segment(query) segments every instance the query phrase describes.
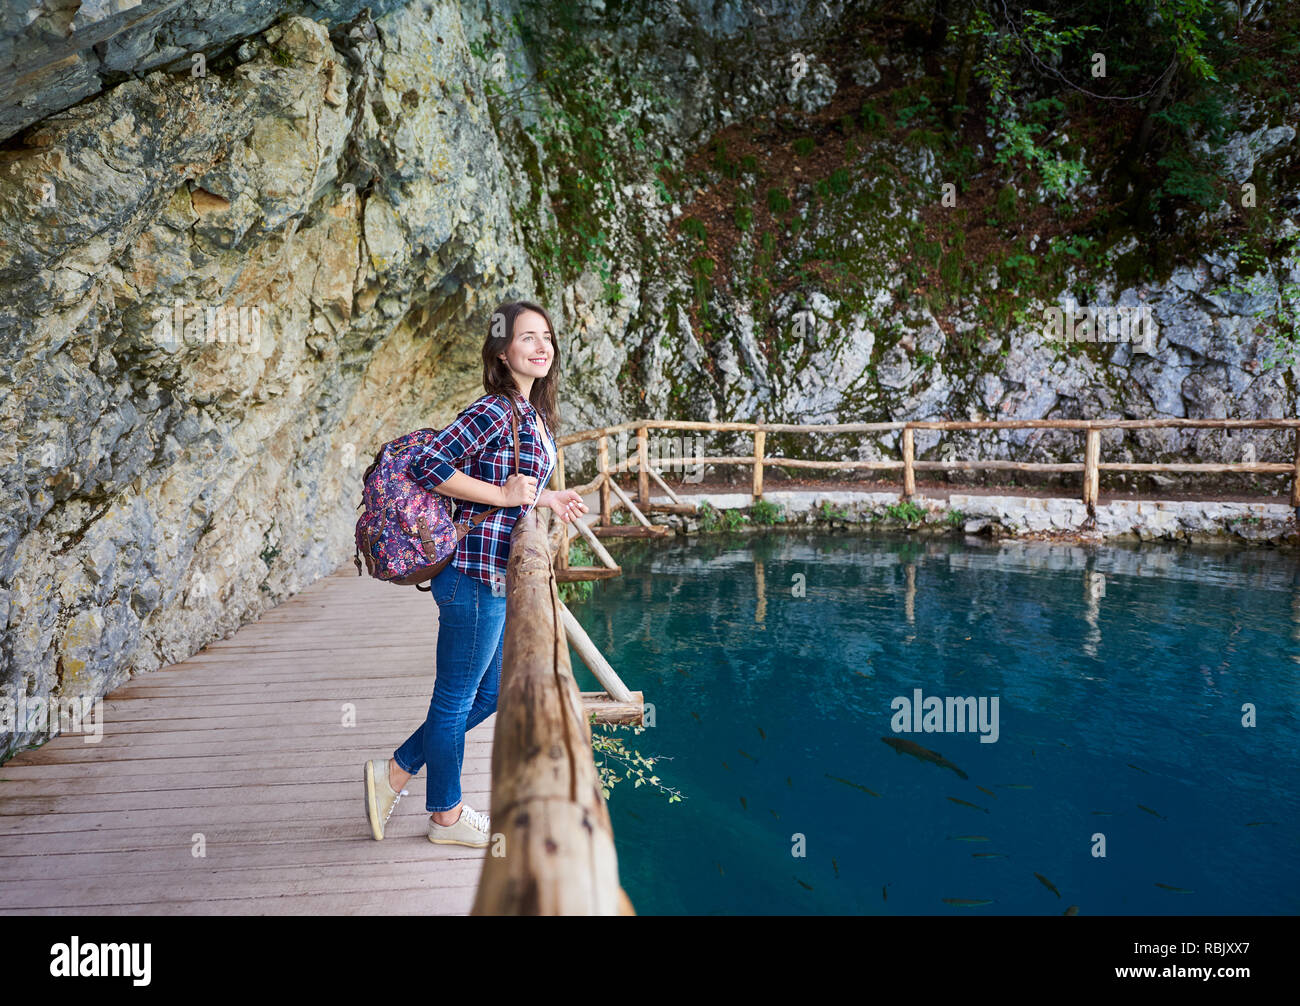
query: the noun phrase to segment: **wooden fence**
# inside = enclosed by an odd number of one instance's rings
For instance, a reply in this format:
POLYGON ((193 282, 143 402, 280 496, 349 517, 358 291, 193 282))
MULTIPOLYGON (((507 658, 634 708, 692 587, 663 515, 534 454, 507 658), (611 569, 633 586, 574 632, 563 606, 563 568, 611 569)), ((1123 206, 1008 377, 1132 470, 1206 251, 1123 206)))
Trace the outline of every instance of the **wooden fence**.
MULTIPOLYGON (((753 466, 752 500, 762 500, 764 467, 768 465, 819 470, 863 469, 902 472, 902 499, 916 494, 916 472, 981 469, 1047 473, 1081 473, 1081 498, 1093 516, 1098 499, 1101 472, 1227 473, 1288 474, 1292 477, 1290 503, 1300 520, 1300 419, 1168 419, 1128 420, 1045 420, 925 421, 824 424, 794 424, 665 420, 638 420, 571 433, 558 438, 557 488, 564 488, 564 446, 591 440, 597 440, 597 478, 576 489, 583 494, 599 489, 602 527, 611 525, 611 492, 646 526, 641 510, 686 510, 649 463, 647 446, 650 429, 690 430, 716 432, 752 432, 754 454, 743 456, 692 456, 684 460, 694 464, 753 466), (1297 431, 1294 458, 1292 462, 1176 463, 1101 462, 1100 440, 1103 430, 1163 429, 1289 429, 1297 431), (923 461, 915 458, 914 437, 916 430, 1042 429, 1077 432, 1083 435, 1082 462, 1040 463, 987 459, 923 461), (767 432, 810 434, 879 432, 901 430, 901 459, 830 461, 765 455, 767 432), (608 437, 633 429, 637 434, 636 455, 614 465, 608 462, 608 437), (638 475, 637 502, 633 504, 610 476, 634 469, 638 475), (650 478, 654 478, 675 504, 650 504, 650 478)), ((567 562, 567 549, 558 557, 562 568, 567 562)))
POLYGON ((503 641, 502 670, 491 763, 491 803, 492 843, 487 849, 472 915, 635 915, 620 884, 612 827, 598 778, 582 696, 573 678, 547 534, 535 509, 515 522, 506 577, 507 611, 503 641))

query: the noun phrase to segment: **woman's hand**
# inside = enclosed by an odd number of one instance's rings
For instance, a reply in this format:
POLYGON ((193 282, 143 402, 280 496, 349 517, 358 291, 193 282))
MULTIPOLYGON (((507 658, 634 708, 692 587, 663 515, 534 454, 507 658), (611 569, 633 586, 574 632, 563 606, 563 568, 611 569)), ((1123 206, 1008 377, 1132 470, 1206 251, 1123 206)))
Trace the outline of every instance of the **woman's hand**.
POLYGON ((581 496, 574 490, 547 490, 542 493, 537 506, 548 507, 558 515, 561 521, 568 522, 587 512, 588 508, 582 500, 581 496))
POLYGON ((530 506, 534 501, 536 490, 537 478, 520 474, 511 474, 501 489, 502 507, 530 506))

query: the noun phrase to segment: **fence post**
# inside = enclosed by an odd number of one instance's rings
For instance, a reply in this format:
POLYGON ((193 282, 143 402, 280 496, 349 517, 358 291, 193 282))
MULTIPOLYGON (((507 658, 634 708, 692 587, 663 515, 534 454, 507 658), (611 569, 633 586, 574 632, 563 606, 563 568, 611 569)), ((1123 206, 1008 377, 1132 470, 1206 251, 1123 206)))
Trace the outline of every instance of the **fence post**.
POLYGON ((754 460, 752 502, 756 503, 761 500, 763 489, 763 460, 765 445, 765 430, 756 430, 754 434, 754 460))
POLYGON ((608 472, 608 436, 602 435, 598 441, 598 470, 603 477, 600 486, 600 522, 602 526, 611 525, 609 480, 610 476, 608 472))
POLYGON ((1100 429, 1090 427, 1086 429, 1085 463, 1083 494, 1083 501, 1087 508, 1089 516, 1095 516, 1095 509, 1099 495, 1099 479, 1100 429))
POLYGON ((1291 495, 1291 504, 1296 512, 1297 523, 1300 524, 1300 427, 1296 427, 1295 431, 1296 439, 1293 480, 1291 495))
MULTIPOLYGON (((560 520, 562 530, 560 547, 556 559, 556 569, 567 569, 569 565, 569 524, 560 520)), ((556 445, 556 467, 553 476, 556 492, 565 490, 564 449, 556 445)), ((558 521, 558 513, 555 517, 558 521)), ((578 519, 575 515, 574 520, 578 519)))
POLYGON ((909 426, 905 426, 902 432, 903 460, 903 490, 902 495, 904 499, 908 499, 915 494, 914 449, 914 438, 913 429, 909 426))
POLYGON ((638 504, 644 511, 650 504, 649 495, 648 452, 647 444, 648 430, 647 425, 643 423, 638 428, 638 504))

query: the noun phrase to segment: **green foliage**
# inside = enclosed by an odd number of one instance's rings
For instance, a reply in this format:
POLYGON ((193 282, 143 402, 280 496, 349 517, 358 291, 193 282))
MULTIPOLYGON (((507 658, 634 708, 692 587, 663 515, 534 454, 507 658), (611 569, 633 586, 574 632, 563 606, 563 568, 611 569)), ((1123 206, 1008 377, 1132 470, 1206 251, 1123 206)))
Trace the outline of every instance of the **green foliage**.
POLYGON ((888 125, 884 115, 871 102, 864 102, 859 112, 858 119, 865 130, 870 133, 875 133, 884 130, 888 125))
POLYGON ((709 281, 715 270, 715 263, 711 258, 702 255, 694 258, 691 263, 693 283, 693 289, 696 301, 703 310, 707 311, 708 305, 708 297, 712 287, 709 281))
POLYGON ((754 524, 768 526, 784 522, 786 518, 783 512, 783 504, 774 504, 769 501, 761 499, 753 504, 750 509, 750 517, 754 524))
POLYGON ((711 532, 717 530, 720 526, 720 517, 716 509, 705 499, 698 504, 697 511, 700 532, 711 532))
POLYGON ((802 157, 810 154, 816 149, 816 140, 812 137, 800 137, 795 139, 792 146, 795 154, 802 157))
POLYGON ((1222 157, 1213 151, 1225 141, 1233 125, 1226 111, 1222 95, 1216 91, 1206 91, 1153 113, 1153 120, 1167 127, 1166 132, 1170 140, 1170 149, 1156 161, 1165 174, 1149 195, 1149 207, 1155 209, 1166 198, 1189 200, 1205 209, 1215 209, 1222 200, 1221 185, 1222 157), (1186 140, 1193 135, 1203 137, 1211 153, 1192 147, 1186 140))
POLYGON ((847 510, 832 505, 830 501, 823 500, 816 514, 816 518, 821 521, 829 522, 840 521, 848 521, 850 516, 847 510))
POLYGON ((951 509, 946 516, 946 523, 951 527, 955 529, 959 529, 963 527, 966 522, 966 515, 959 509, 951 509))
POLYGON ((770 211, 776 214, 786 213, 791 207, 791 201, 780 188, 772 187, 767 190, 767 203, 770 211))
POLYGON ((752 225, 753 221, 753 211, 751 207, 746 205, 739 205, 735 207, 733 217, 735 224, 740 231, 748 231, 752 225))
POLYGON ((695 216, 687 216, 682 219, 680 226, 682 233, 696 238, 702 242, 706 241, 707 237, 707 228, 704 222, 695 216))
POLYGON ((851 177, 848 171, 842 167, 834 170, 828 178, 819 180, 814 185, 815 191, 823 198, 834 195, 842 195, 848 191, 851 185, 851 177))
POLYGON ((1009 184, 1002 187, 997 194, 995 206, 997 215, 1003 223, 1009 223, 1015 220, 1018 214, 1018 196, 1015 186, 1009 184))
POLYGON ((735 531, 742 527, 749 522, 749 518, 739 510, 733 509, 729 509, 723 512, 722 516, 723 530, 730 532, 735 531))
POLYGON ((934 110, 929 96, 924 93, 920 93, 916 101, 897 109, 895 116, 895 123, 898 128, 903 129, 909 128, 914 120, 923 120, 932 117, 934 110))
POLYGON ((612 734, 616 731, 632 730, 635 735, 640 735, 647 728, 639 726, 631 727, 610 724, 597 724, 594 712, 590 717, 592 749, 603 799, 608 800, 618 781, 635 779, 634 789, 644 784, 654 786, 667 795, 669 803, 680 802, 683 798, 679 790, 663 785, 655 771, 655 765, 666 756, 645 757, 634 749, 629 750, 621 738, 612 734))
POLYGON ((886 515, 892 518, 909 524, 921 521, 925 516, 925 511, 916 504, 910 500, 905 500, 890 505, 885 508, 886 515))
MULTIPOLYGON (((544 210, 541 200, 547 188, 536 163, 531 206, 521 220, 527 243, 542 266, 543 284, 571 281, 587 268, 593 268, 601 280, 606 301, 617 304, 623 293, 612 277, 609 239, 603 220, 612 216, 618 191, 631 166, 648 161, 645 130, 639 125, 644 108, 665 110, 670 104, 657 84, 630 71, 611 80, 595 42, 596 29, 571 8, 541 0, 523 0, 506 30, 515 39, 498 39, 495 26, 469 44, 471 55, 487 64, 503 55, 512 66, 514 53, 529 51, 538 74, 531 79, 521 72, 512 74, 510 90, 499 85, 491 72, 481 74, 494 122, 507 112, 527 111, 530 122, 522 127, 539 143, 553 188, 550 202, 554 210, 544 210)), ((671 194, 658 179, 659 198, 669 202, 671 194)), ((655 169, 667 166, 662 158, 655 169)))
MULTIPOLYGON (((594 581, 576 581, 557 584, 557 592, 560 600, 568 606, 589 599, 594 592, 594 581)), ((583 539, 577 539, 570 544, 568 562, 570 567, 587 567, 597 565, 596 558, 583 539)))

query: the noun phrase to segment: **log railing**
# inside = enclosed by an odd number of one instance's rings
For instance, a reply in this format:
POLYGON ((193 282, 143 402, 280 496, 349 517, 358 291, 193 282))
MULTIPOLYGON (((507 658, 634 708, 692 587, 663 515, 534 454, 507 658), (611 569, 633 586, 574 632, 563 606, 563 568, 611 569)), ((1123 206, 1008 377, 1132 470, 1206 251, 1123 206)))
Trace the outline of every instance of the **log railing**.
MULTIPOLYGON (((752 499, 756 502, 762 498, 764 466, 827 470, 861 469, 902 472, 902 499, 916 494, 916 471, 1003 470, 1044 473, 1082 473, 1081 498, 1092 515, 1098 500, 1101 471, 1131 472, 1289 474, 1292 479, 1290 501, 1300 521, 1300 419, 1167 418, 1163 419, 924 421, 820 424, 796 424, 662 420, 639 420, 576 432, 556 438, 559 456, 567 445, 597 440, 597 474, 594 480, 576 488, 581 495, 600 489, 601 525, 610 524, 610 490, 623 497, 611 476, 623 471, 638 471, 638 504, 641 511, 650 507, 649 478, 659 481, 658 472, 647 463, 648 430, 658 429, 753 433, 755 451, 749 456, 692 456, 682 460, 694 464, 753 465, 752 499), (1100 440, 1103 430, 1163 429, 1289 429, 1297 432, 1293 462, 1173 463, 1100 462, 1100 440), (1083 433, 1083 462, 1041 463, 988 459, 920 461, 915 459, 914 438, 915 430, 983 430, 988 429, 1044 429, 1083 433), (901 431, 901 459, 831 461, 766 455, 765 435, 770 432, 810 434, 901 431), (608 438, 624 431, 637 431, 636 455, 611 466, 608 457, 608 438)), ((558 466, 559 488, 564 488, 562 464, 558 466)))
POLYGON ((620 882, 612 827, 597 773, 582 698, 572 674, 549 542, 536 509, 514 523, 506 580, 506 608, 501 677, 491 763, 491 837, 471 914, 479 915, 635 915, 620 882))

